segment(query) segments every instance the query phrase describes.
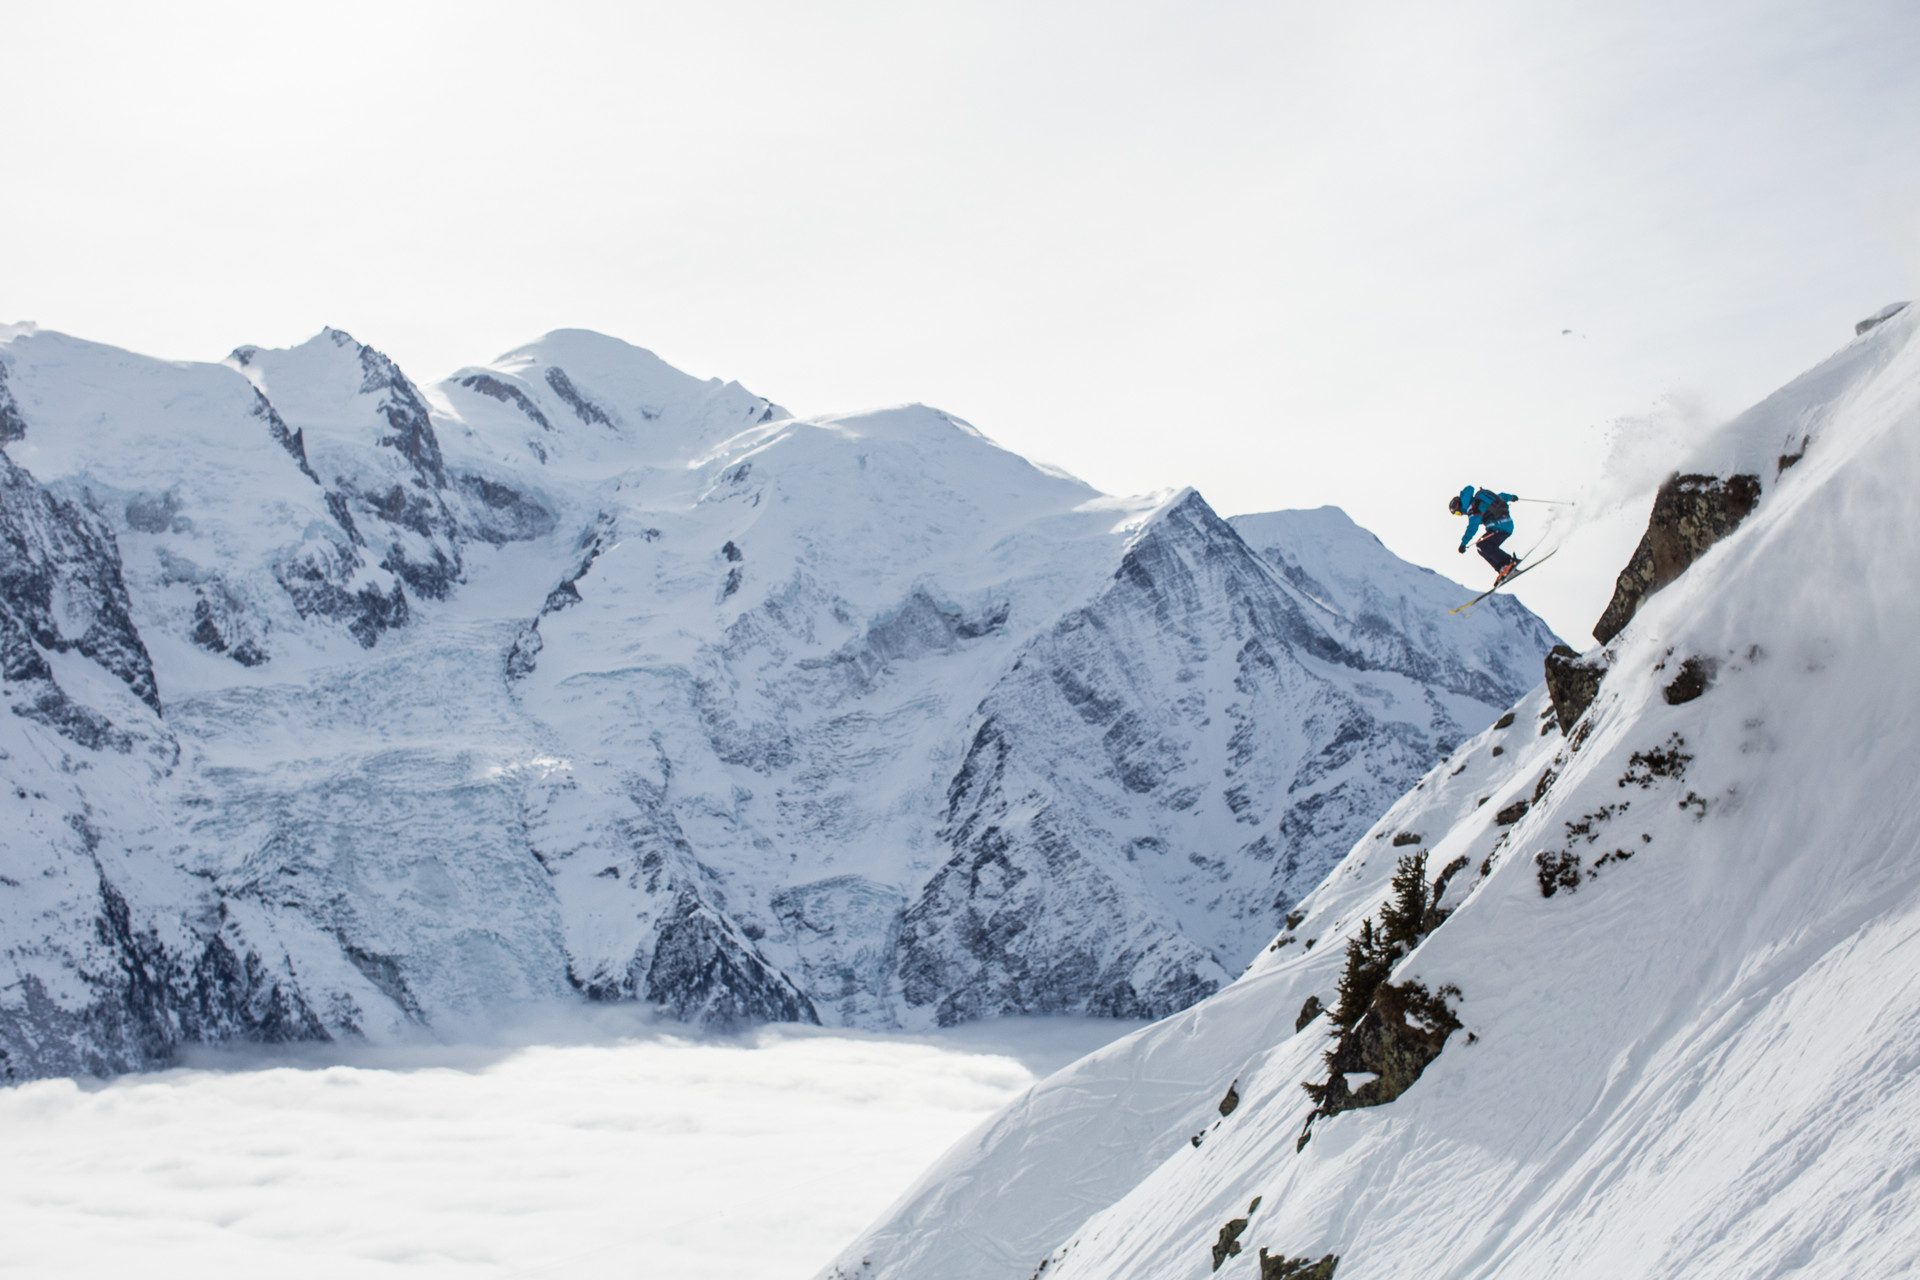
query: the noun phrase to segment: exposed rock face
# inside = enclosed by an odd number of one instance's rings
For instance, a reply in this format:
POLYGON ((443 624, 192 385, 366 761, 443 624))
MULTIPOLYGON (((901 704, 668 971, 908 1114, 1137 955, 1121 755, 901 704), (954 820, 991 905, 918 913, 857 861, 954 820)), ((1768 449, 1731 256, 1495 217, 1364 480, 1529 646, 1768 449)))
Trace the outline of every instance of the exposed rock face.
POLYGON ((19 638, 8 644, 9 679, 52 679, 32 645, 53 652, 77 651, 116 677, 157 714, 161 706, 150 657, 132 621, 127 590, 121 576, 119 553, 110 527, 83 506, 56 498, 4 454, 0 454, 0 608, 5 628, 30 642, 23 648, 19 638))
POLYGON ((1901 312, 1910 304, 1906 302, 1895 302, 1884 307, 1872 315, 1856 323, 1854 332, 1856 336, 1864 335, 1901 312))
MULTIPOLYGON (((1752 511, 1762 492, 1759 477, 1742 473, 1725 478, 1698 474, 1671 476, 1658 490, 1645 533, 1617 579, 1615 591, 1592 634, 1605 646, 1623 630, 1648 596, 1672 583, 1710 547, 1733 531, 1752 511)), ((1596 697, 1610 660, 1604 649, 1582 656, 1568 646, 1556 645, 1545 658, 1545 679, 1561 732, 1568 734, 1596 697)), ((1674 684, 1676 702, 1699 696, 1711 679, 1711 672, 1690 669, 1674 684)))
POLYGON ((545 431, 549 432, 553 430, 551 423, 535 402, 522 390, 490 374, 476 373, 460 379, 459 385, 518 408, 545 431))
POLYGON ((1731 532, 1752 510, 1762 491, 1758 477, 1747 474, 1723 478, 1703 475, 1671 476, 1659 489, 1645 534, 1617 580, 1615 592, 1592 634, 1603 644, 1608 643, 1625 627, 1646 597, 1670 584, 1707 549, 1731 532))
POLYGON ((1718 673, 1718 662, 1712 658, 1689 657, 1682 662, 1679 673, 1662 690, 1664 700, 1670 705, 1680 705, 1702 696, 1713 683, 1718 673))
POLYGON ((1302 1086, 1314 1103, 1297 1141, 1297 1150, 1307 1146, 1315 1121, 1357 1108, 1383 1105, 1402 1095, 1440 1053, 1450 1035, 1461 1026, 1450 1005, 1462 993, 1450 985, 1432 991, 1414 979, 1397 984, 1387 981, 1395 965, 1448 918, 1442 904, 1451 880, 1468 865, 1464 857, 1447 864, 1429 887, 1425 852, 1400 857, 1392 883, 1394 897, 1378 913, 1378 926, 1370 916, 1348 944, 1338 1003, 1329 1015, 1334 1044, 1323 1057, 1329 1074, 1323 1083, 1305 1082, 1302 1086), (1349 1086, 1348 1074, 1371 1076, 1356 1088, 1349 1086))
POLYGON ((13 395, 8 385, 7 364, 0 360, 0 446, 24 438, 26 426, 13 395))
POLYGON ((1338 1255, 1328 1254, 1316 1261, 1303 1256, 1289 1259, 1283 1256, 1270 1256, 1263 1247, 1259 1254, 1259 1280, 1334 1280, 1339 1259, 1338 1255))
POLYGON ((683 892, 674 909, 660 924, 646 978, 644 996, 688 1022, 724 1025, 746 1022, 800 1022, 817 1024, 820 1020, 810 1000, 761 956, 751 941, 691 893, 683 892))
POLYGON ((899 966, 903 995, 911 1006, 930 1006, 942 1026, 983 1016, 1068 1012, 1127 1017, 1161 1017, 1219 988, 1240 956, 1269 936, 1285 910, 1319 875, 1318 849, 1360 829, 1377 809, 1384 778, 1412 776, 1438 756, 1433 741, 1387 721, 1349 687, 1314 670, 1314 661, 1369 674, 1382 671, 1370 653, 1356 652, 1194 494, 1167 512, 1131 546, 1106 591, 1034 640, 980 705, 974 738, 948 789, 944 841, 953 852, 903 918, 899 966), (1145 911, 1123 885, 1147 877, 1214 918, 1207 931, 1172 926, 1164 909, 1145 911), (1223 803, 1246 830, 1232 856, 1194 846, 1192 811, 1223 803), (1271 730, 1270 720, 1286 716, 1307 730, 1304 741, 1271 730), (1082 787, 1104 797, 1096 807, 1066 798, 1082 787))
POLYGON ((1574 724, 1595 699, 1607 668, 1606 654, 1602 649, 1584 657, 1567 645, 1556 645, 1545 659, 1545 681, 1557 721, 1563 733, 1570 733, 1574 724))

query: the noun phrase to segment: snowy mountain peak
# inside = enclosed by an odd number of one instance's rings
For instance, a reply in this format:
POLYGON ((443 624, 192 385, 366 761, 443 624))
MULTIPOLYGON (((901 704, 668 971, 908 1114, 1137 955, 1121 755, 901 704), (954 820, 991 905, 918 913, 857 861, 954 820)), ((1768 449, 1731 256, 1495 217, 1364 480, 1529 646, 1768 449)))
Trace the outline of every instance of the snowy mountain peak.
POLYGON ((650 351, 593 331, 556 330, 485 365, 461 369, 437 388, 437 398, 498 458, 515 460, 528 454, 543 464, 595 468, 682 464, 747 428, 790 416, 784 409, 732 382, 695 378, 672 367, 650 351))

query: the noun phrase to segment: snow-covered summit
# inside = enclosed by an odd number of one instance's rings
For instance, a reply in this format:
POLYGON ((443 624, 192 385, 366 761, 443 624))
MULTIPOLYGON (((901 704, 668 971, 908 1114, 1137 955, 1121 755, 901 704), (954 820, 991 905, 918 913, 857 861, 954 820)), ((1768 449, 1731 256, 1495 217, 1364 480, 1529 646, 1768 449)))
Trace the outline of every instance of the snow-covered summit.
POLYGON ((1664 586, 1638 594, 1622 631, 1582 659, 1598 679, 1566 733, 1545 689, 1536 689, 1427 773, 1364 833, 1236 984, 1058 1073, 954 1150, 823 1275, 868 1278, 1264 1278, 1893 1275, 1920 1257, 1920 1205, 1907 1171, 1920 1130, 1920 987, 1915 947, 1920 845, 1920 675, 1909 653, 1920 624, 1920 543, 1906 532, 1920 479, 1920 322, 1901 311, 1727 427, 1695 465, 1703 482, 1753 481, 1751 510, 1664 586))
POLYGON ((1327 532, 1311 550, 1279 536, 1264 557, 1191 491, 1118 499, 1004 449, 967 423, 923 405, 800 419, 734 383, 691 378, 617 339, 566 330, 422 388, 375 348, 333 328, 289 350, 243 347, 218 364, 159 362, 43 331, 0 341, 6 663, 0 761, 23 833, 0 870, 0 1045, 14 1074, 148 1066, 193 1040, 460 1035, 517 1002, 641 999, 698 1022, 762 1018, 905 1027, 1004 1013, 1166 1014, 1229 982, 1352 837, 1414 777, 1526 687, 1551 637, 1522 611, 1422 660, 1429 613, 1465 594, 1403 567, 1359 529, 1327 532), (1343 597, 1295 579, 1317 559, 1340 567, 1343 597))
POLYGON ((555 330, 482 366, 462 368, 435 389, 448 416, 461 425, 444 433, 451 448, 519 470, 529 457, 577 481, 636 466, 684 464, 749 427, 788 417, 787 411, 731 382, 699 379, 673 368, 651 351, 587 330, 555 330))

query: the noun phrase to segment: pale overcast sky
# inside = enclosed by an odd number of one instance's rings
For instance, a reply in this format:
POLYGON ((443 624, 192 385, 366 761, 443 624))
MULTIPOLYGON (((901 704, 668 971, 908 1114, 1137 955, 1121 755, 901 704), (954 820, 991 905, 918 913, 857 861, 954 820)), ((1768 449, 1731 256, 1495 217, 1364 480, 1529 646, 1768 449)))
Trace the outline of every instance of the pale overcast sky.
MULTIPOLYGON (((1850 339, 1852 322, 1920 287, 1920 8, 1910 0, 1237 2, 591 3, 88 4, 8 5, 0 65, 8 106, 0 173, 0 314, 166 357, 216 359, 238 344, 289 345, 332 323, 386 350, 423 382, 562 326, 592 327, 650 348, 694 374, 735 378, 803 414, 921 399, 964 417, 1007 446, 1121 493, 1195 484, 1222 513, 1338 503, 1404 556, 1478 583, 1485 570, 1455 558, 1445 495, 1469 480, 1553 498, 1597 493, 1605 430, 1619 418, 1670 455, 1674 436, 1737 410, 1850 339)), ((1580 645, 1622 554, 1613 545, 1531 578, 1522 595, 1580 645)))

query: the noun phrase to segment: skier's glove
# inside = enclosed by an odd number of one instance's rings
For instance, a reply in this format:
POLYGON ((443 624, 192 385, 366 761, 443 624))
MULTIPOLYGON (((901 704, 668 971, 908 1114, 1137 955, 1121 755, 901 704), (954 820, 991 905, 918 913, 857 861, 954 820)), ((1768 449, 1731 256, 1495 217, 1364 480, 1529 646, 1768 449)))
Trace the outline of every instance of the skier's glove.
POLYGON ((1457 551, 1460 554, 1465 554, 1467 547, 1464 543, 1458 546, 1457 551))

